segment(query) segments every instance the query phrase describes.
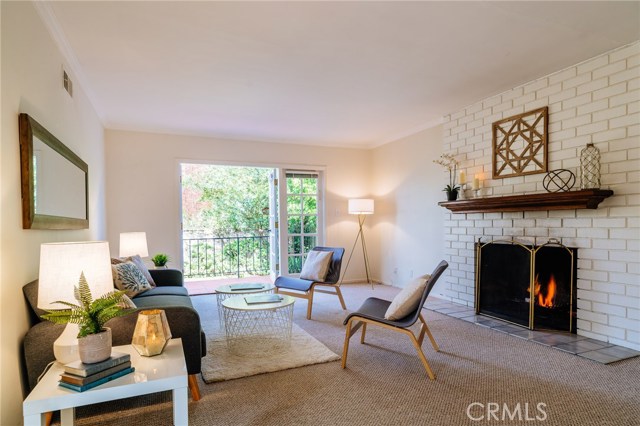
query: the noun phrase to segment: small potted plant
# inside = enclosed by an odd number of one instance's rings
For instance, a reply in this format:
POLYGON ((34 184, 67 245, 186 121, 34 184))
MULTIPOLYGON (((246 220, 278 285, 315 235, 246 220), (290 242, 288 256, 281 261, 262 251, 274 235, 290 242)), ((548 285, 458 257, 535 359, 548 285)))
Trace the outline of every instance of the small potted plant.
POLYGON ((166 268, 166 264, 170 261, 169 256, 163 253, 158 253, 151 258, 151 260, 157 268, 166 268))
POLYGON ((108 359, 111 355, 112 342, 110 329, 103 326, 106 322, 113 318, 125 315, 133 311, 124 307, 123 297, 126 292, 117 290, 106 294, 94 300, 89 287, 83 273, 80 277, 79 283, 74 292, 78 304, 61 301, 53 302, 68 306, 68 309, 54 310, 48 310, 46 315, 41 315, 43 319, 59 324, 73 323, 79 325, 78 343, 80 359, 83 363, 95 363, 108 359))
POLYGON ((434 163, 442 165, 449 173, 449 184, 445 186, 443 190, 447 195, 447 201, 453 201, 457 200, 460 186, 456 185, 456 175, 458 162, 452 155, 448 154, 442 154, 438 160, 434 160, 433 159, 434 163))

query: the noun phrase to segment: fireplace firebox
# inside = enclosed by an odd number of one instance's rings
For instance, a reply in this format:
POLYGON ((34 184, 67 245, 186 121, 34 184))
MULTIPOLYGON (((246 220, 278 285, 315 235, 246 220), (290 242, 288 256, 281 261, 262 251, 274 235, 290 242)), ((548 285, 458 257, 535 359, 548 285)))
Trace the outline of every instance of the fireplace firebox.
POLYGON ((555 239, 541 245, 528 245, 513 241, 500 240, 482 243, 480 238, 476 244, 476 312, 531 329, 547 329, 576 333, 576 269, 577 249, 565 246, 555 239))

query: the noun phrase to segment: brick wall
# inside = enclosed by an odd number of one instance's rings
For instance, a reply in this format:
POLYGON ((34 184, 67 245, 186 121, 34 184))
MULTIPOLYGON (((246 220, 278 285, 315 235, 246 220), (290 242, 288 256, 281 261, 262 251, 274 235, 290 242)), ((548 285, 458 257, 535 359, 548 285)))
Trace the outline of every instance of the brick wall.
POLYGON ((491 179, 492 122, 544 106, 549 106, 549 170, 563 168, 572 170, 579 177, 579 155, 586 144, 592 141, 601 152, 601 188, 614 190, 615 195, 602 202, 598 209, 470 214, 448 214, 445 221, 445 252, 450 264, 444 295, 452 301, 474 306, 474 242, 481 236, 497 239, 501 237, 516 238, 520 241, 540 244, 557 237, 567 246, 578 247, 578 334, 640 350, 640 66, 640 42, 636 42, 471 105, 444 118, 444 151, 455 155, 470 180, 476 175, 480 175, 482 182, 481 196, 493 196, 545 192, 542 183, 544 174, 498 179, 491 179))

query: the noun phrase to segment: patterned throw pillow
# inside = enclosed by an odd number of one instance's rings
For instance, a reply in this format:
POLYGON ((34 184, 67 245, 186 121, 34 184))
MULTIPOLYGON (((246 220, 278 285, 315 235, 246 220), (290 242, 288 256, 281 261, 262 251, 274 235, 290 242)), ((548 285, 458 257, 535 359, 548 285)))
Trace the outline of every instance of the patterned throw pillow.
POLYGON ((143 274, 151 286, 152 287, 157 287, 147 267, 142 259, 139 255, 134 255, 123 259, 123 263, 129 261, 134 263, 143 274))
POLYGON ((127 296, 131 298, 139 294, 152 288, 150 284, 138 267, 132 262, 126 262, 112 266, 112 270, 115 287, 120 290, 125 291, 127 296))

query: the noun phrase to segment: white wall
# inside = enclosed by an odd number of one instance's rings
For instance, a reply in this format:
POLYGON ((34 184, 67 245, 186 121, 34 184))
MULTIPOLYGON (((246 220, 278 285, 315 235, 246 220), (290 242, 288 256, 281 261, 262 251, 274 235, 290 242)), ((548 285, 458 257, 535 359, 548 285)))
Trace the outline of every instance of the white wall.
MULTIPOLYGON (((364 150, 225 140, 199 137, 107 130, 106 135, 108 226, 112 254, 118 255, 119 232, 136 231, 146 231, 150 253, 165 252, 173 259, 180 259, 180 188, 178 178, 180 161, 207 162, 274 167, 283 166, 319 166, 325 168, 326 196, 325 202, 326 236, 325 244, 346 247, 348 254, 357 232, 357 219, 347 214, 347 198, 369 196, 369 178, 370 152, 364 150)), ((345 280, 360 279, 364 277, 363 262, 355 255, 345 280)), ((181 268, 177 261, 169 266, 181 268)))
POLYGON ((478 173, 484 176, 483 195, 504 195, 543 192, 543 174, 491 180, 492 123, 503 118, 549 105, 549 170, 563 168, 572 170, 578 176, 580 151, 591 141, 601 151, 602 188, 614 190, 614 195, 602 202, 597 210, 574 210, 472 214, 447 214, 446 229, 446 252, 452 271, 445 294, 449 299, 472 306, 474 301, 474 242, 479 236, 515 238, 521 241, 540 244, 557 237, 567 246, 578 247, 578 334, 640 350, 640 83, 640 42, 636 42, 479 102, 444 118, 444 150, 458 156, 469 177, 478 173))
MULTIPOLYGON (((376 204, 372 222, 374 225, 371 237, 367 236, 367 245, 370 249, 378 277, 386 284, 402 287, 413 277, 430 273, 443 258, 444 233, 443 229, 444 209, 436 204, 444 199, 443 189, 447 181, 441 167, 432 162, 442 153, 442 127, 438 126, 374 149, 372 161, 372 179, 376 204)), ((433 290, 433 295, 441 294, 442 279, 433 290)))
POLYGON ((94 110, 80 86, 76 83, 73 100, 62 88, 62 67, 65 61, 36 12, 31 2, 1 2, 1 147, 0 168, 1 178, 0 295, 0 425, 13 425, 22 423, 21 341, 29 326, 26 303, 21 290, 23 285, 38 277, 39 247, 42 242, 105 239, 105 205, 104 142, 103 129, 94 110), (20 169, 18 126, 18 115, 22 112, 28 113, 89 164, 89 201, 90 229, 71 231, 23 230, 21 214, 20 169))

